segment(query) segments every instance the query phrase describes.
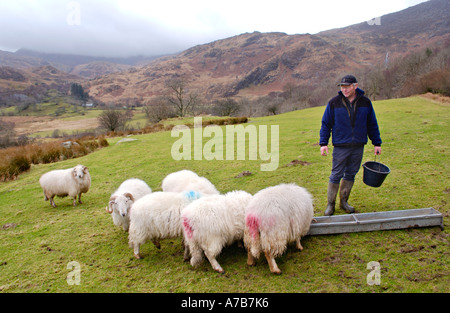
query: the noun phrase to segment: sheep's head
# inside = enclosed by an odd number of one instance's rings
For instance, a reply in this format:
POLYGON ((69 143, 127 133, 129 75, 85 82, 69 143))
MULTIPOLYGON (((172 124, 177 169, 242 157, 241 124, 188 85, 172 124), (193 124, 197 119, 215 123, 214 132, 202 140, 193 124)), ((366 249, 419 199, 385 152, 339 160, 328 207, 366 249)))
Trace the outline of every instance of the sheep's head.
POLYGON ((88 168, 85 166, 81 165, 77 165, 73 170, 73 175, 75 179, 78 179, 83 180, 84 176, 88 173, 88 168))
POLYGON ((129 193, 125 193, 122 195, 111 196, 109 203, 108 212, 111 213, 115 210, 122 216, 124 217, 128 215, 129 211, 129 210, 134 202, 134 200, 133 196, 129 193))

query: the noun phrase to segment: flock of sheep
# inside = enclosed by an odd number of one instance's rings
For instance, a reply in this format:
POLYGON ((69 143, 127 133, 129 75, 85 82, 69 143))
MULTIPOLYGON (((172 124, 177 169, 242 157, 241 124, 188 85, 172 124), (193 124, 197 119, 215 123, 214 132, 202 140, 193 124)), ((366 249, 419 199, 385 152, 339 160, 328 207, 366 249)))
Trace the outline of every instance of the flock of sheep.
MULTIPOLYGON (((277 274, 281 273, 274 259, 284 253, 288 243, 295 242, 297 249, 302 250, 300 239, 308 233, 313 216, 313 202, 311 194, 305 189, 294 184, 282 184, 264 189, 252 195, 245 191, 239 190, 221 194, 209 180, 189 170, 183 170, 169 174, 162 182, 162 191, 154 192, 144 181, 134 178, 125 180, 111 196, 106 210, 111 214, 113 223, 128 232, 129 242, 136 258, 140 259, 140 246, 150 239, 156 247, 160 248, 159 240, 183 236, 184 252, 184 259, 195 267, 202 263, 204 254, 209 261, 214 270, 220 273, 225 272, 216 259, 224 247, 236 241, 243 241, 248 253, 247 265, 255 265, 255 260, 264 252, 271 272, 277 274)), ((73 168, 65 170, 54 170, 41 176, 40 181, 45 197, 55 207, 54 196, 71 196, 75 207, 77 197, 81 204, 81 194, 88 192, 90 185, 90 175, 86 166, 78 165, 73 168)))

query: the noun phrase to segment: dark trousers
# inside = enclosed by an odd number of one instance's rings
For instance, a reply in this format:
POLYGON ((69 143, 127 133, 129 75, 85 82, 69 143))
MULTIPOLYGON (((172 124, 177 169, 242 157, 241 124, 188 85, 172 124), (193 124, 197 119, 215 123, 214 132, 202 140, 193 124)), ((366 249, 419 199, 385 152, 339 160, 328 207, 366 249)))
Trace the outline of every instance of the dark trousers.
POLYGON ((359 146, 357 147, 334 147, 333 150, 332 171, 329 180, 332 184, 333 183, 339 184, 341 179, 354 182, 356 174, 357 174, 361 165, 364 150, 364 146, 359 146))

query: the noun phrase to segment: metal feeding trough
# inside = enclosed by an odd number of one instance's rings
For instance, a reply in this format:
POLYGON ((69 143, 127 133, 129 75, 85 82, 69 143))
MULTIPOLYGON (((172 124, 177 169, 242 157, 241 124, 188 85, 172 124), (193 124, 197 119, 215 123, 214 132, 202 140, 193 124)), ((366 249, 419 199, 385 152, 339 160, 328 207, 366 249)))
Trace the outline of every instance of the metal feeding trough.
POLYGON ((318 235, 373 231, 385 230, 402 229, 422 227, 440 226, 443 230, 443 214, 432 208, 424 208, 422 209, 415 209, 392 211, 353 214, 326 216, 314 217, 309 230, 308 235, 318 235))

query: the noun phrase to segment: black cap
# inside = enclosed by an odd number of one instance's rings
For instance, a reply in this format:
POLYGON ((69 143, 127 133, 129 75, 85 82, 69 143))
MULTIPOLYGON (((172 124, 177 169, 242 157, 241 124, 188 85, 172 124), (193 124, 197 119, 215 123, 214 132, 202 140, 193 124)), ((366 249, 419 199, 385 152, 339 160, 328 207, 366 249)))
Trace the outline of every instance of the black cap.
POLYGON ((341 80, 341 82, 337 85, 339 86, 346 85, 350 85, 356 83, 357 83, 357 82, 356 78, 352 75, 348 75, 344 76, 341 80))

